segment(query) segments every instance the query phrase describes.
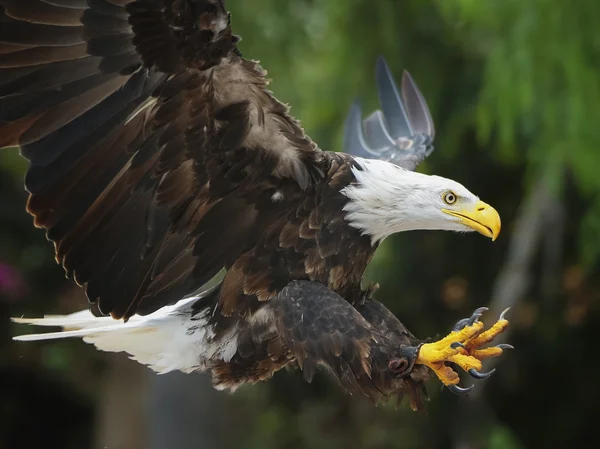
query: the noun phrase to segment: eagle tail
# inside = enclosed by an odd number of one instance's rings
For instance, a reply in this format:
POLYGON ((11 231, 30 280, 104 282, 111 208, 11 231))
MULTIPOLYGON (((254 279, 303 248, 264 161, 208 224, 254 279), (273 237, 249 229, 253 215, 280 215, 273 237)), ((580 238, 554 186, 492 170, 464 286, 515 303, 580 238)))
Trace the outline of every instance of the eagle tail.
POLYGON ((226 357, 237 348, 235 339, 214 340, 214 325, 209 322, 215 303, 215 294, 191 297, 178 302, 174 305, 165 307, 154 313, 146 316, 134 315, 127 322, 117 321, 110 317, 96 317, 88 309, 68 315, 55 315, 42 318, 11 318, 14 323, 38 326, 60 326, 63 331, 20 335, 12 338, 17 341, 30 341, 51 340, 76 337, 82 338, 84 342, 92 344, 99 350, 107 352, 127 352, 131 358, 161 374, 176 370, 187 372, 206 370, 206 364, 214 358, 226 357))
POLYGON ((33 334, 27 334, 16 336, 12 340, 19 341, 30 341, 49 340, 76 337, 83 337, 108 332, 124 332, 125 330, 138 329, 144 324, 140 320, 130 321, 128 323, 118 322, 110 317, 96 317, 88 310, 81 311, 67 315, 48 315, 43 318, 11 318, 12 321, 18 324, 26 324, 35 326, 54 327, 63 327, 62 331, 33 334))

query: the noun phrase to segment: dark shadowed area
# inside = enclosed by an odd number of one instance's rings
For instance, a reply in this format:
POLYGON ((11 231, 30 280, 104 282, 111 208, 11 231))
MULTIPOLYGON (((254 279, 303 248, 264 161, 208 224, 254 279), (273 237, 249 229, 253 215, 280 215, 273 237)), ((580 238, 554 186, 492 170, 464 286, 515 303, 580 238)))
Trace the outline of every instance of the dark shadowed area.
POLYGON ((596 0, 563 1, 521 0, 341 0, 228 0, 235 31, 243 37, 240 47, 245 57, 259 59, 273 81, 272 88, 323 150, 341 149, 344 118, 355 96, 360 96, 366 113, 378 108, 373 71, 377 55, 384 55, 398 80, 403 69, 409 70, 427 99, 436 124, 436 152, 417 169, 457 180, 497 209, 504 228, 496 243, 475 234, 462 235, 445 232, 410 232, 386 239, 368 270, 368 279, 382 284, 377 296, 418 336, 445 335, 454 323, 482 305, 491 309, 482 319, 490 325, 507 306, 512 326, 503 339, 517 348, 492 363, 498 370, 488 381, 479 381, 472 395, 458 399, 433 378, 429 385, 431 399, 422 413, 413 413, 406 403, 375 407, 364 399, 345 395, 323 373, 307 385, 299 372, 279 372, 267 383, 243 387, 233 395, 212 390, 208 376, 176 373, 159 376, 119 354, 104 354, 79 341, 20 343, 10 341, 21 330, 7 318, 73 312, 87 306, 83 291, 65 278, 42 231, 35 229, 25 207, 23 180, 26 164, 15 149, 0 153, 0 449, 58 448, 65 449, 276 449, 406 448, 431 449, 532 449, 554 447, 588 447, 600 421, 597 336, 600 325, 600 126, 600 3, 596 0))

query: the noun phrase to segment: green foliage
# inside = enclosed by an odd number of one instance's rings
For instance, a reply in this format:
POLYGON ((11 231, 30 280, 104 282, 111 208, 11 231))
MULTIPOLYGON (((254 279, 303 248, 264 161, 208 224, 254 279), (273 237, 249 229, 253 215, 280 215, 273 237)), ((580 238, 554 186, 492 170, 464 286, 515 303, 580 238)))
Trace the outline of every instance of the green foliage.
POLYGON ((517 440, 511 431, 499 425, 498 427, 494 429, 489 437, 488 445, 486 447, 489 449, 525 449, 517 440))
MULTIPOLYGON (((411 71, 424 91, 437 122, 439 158, 456 157, 460 152, 461 136, 474 130, 481 146, 492 151, 496 161, 510 166, 524 164, 530 173, 551 173, 557 196, 561 195, 563 179, 568 173, 582 193, 591 199, 600 193, 600 127, 596 124, 600 113, 600 83, 598 79, 600 39, 595 31, 600 27, 600 3, 594 0, 582 0, 575 6, 570 2, 495 0, 380 1, 375 8, 365 0, 342 2, 322 0, 286 2, 261 0, 231 4, 236 29, 243 36, 242 49, 248 57, 259 58, 274 81, 272 87, 278 97, 293 105, 293 112, 323 149, 341 148, 341 132, 344 115, 354 96, 360 95, 368 109, 376 106, 372 67, 377 54, 385 54, 398 76, 404 67, 411 71)), ((600 252, 600 245, 583 243, 586 261, 592 262, 600 252)), ((588 214, 597 214, 596 208, 591 208, 588 214)))
MULTIPOLYGON (((600 55, 600 39, 596 31, 600 26, 600 3, 594 0, 582 0, 576 3, 542 0, 522 1, 516 0, 494 1, 465 0, 449 2, 443 0, 438 2, 447 20, 456 23, 456 30, 465 46, 484 63, 482 84, 477 103, 477 122, 480 141, 486 145, 495 145, 503 156, 511 158, 526 158, 529 169, 542 172, 552 170, 555 183, 568 173, 582 193, 593 199, 600 193, 600 178, 597 171, 600 166, 600 129, 596 120, 600 115, 600 85, 598 74, 600 55)), ((581 242, 583 259, 590 264, 598 256, 600 249, 597 239, 584 238, 581 242)), ((598 207, 591 207, 585 219, 589 223, 600 221, 598 207)))

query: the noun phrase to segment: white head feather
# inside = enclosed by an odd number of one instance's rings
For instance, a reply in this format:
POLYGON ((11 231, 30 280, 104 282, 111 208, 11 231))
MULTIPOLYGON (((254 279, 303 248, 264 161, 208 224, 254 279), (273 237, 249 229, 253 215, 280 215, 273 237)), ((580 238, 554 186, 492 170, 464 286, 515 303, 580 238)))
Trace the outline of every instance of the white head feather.
POLYGON ((346 218, 350 225, 371 236, 373 243, 379 242, 393 233, 412 230, 445 230, 466 232, 475 230, 443 210, 460 210, 471 207, 475 208, 480 199, 457 182, 443 177, 427 175, 406 170, 391 163, 379 160, 356 158, 362 169, 353 168, 353 172, 357 182, 345 188, 341 192, 350 199, 344 208, 347 213, 346 218), (443 199, 450 191, 456 196, 456 203, 449 204, 443 199))

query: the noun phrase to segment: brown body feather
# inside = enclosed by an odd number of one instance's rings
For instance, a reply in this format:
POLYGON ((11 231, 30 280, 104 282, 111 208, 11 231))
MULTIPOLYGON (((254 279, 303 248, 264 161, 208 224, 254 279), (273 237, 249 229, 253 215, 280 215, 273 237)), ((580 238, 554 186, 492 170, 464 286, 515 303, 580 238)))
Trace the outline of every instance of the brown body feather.
MULTIPOLYGON (((277 297, 267 305, 263 316, 273 316, 274 325, 268 320, 256 319, 246 322, 240 334, 237 353, 229 362, 218 361, 211 367, 215 386, 222 389, 234 389, 246 383, 255 383, 269 378, 277 371, 286 366, 295 366, 301 369, 306 380, 311 381, 318 367, 325 366, 346 391, 366 396, 376 402, 394 397, 399 401, 407 394, 410 398, 411 406, 415 409, 421 409, 423 398, 428 397, 424 382, 428 377, 428 368, 414 365, 413 353, 419 342, 388 309, 368 296, 354 307, 343 298, 319 282, 293 281, 285 287, 277 297)), ((222 323, 221 331, 225 331, 231 323, 222 323)), ((223 318, 213 317, 217 321, 223 318)))
MULTIPOLYGON (((366 296, 359 283, 375 249, 368 238, 346 224, 342 210, 347 200, 339 191, 354 180, 351 156, 320 151, 277 99, 268 90, 263 68, 241 56, 222 0, 0 0, 0 146, 18 145, 31 164, 25 180, 29 193, 28 210, 55 246, 57 260, 80 285, 86 285, 88 297, 102 313, 121 318, 150 313, 193 292, 224 268, 228 270, 217 299, 221 320, 248 320, 294 280, 310 280, 326 286, 349 302, 327 315, 327 303, 311 303, 333 323, 352 308, 352 314, 339 326, 361 328, 367 323, 350 304, 359 305, 366 296)), ((362 334, 324 333, 316 326, 307 341, 291 327, 279 323, 276 336, 259 340, 250 361, 242 354, 214 369, 222 383, 265 378, 295 359, 310 378, 317 363, 329 364, 347 388, 365 390, 364 381, 377 364, 372 355, 378 354, 385 365, 389 351, 381 350, 368 325, 362 334), (338 366, 342 354, 354 357, 338 366)), ((269 306, 284 321, 292 313, 279 302, 269 306)))

